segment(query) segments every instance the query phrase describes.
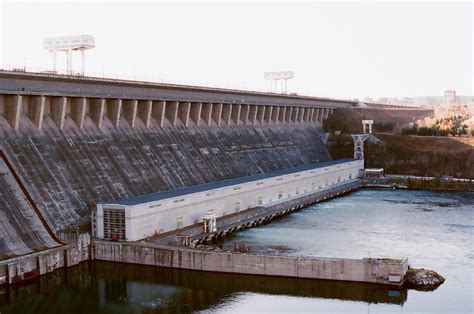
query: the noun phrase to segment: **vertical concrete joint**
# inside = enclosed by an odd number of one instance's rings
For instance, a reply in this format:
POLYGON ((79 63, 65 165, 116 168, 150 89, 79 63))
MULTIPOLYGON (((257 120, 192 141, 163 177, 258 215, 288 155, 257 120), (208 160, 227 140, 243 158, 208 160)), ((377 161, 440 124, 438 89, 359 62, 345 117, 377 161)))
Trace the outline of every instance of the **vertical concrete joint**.
POLYGON ((178 109, 178 116, 180 120, 181 120, 185 127, 188 127, 190 112, 190 102, 179 102, 178 109))
POLYGON ((257 106, 257 121, 261 124, 263 124, 265 116, 265 106, 263 105, 259 105, 261 106, 257 106))
POLYGON ((89 113, 91 117, 95 123, 98 129, 99 127, 99 130, 102 126, 103 117, 105 105, 105 99, 99 98, 101 99, 89 99, 89 108, 90 112, 89 113))
POLYGON ((235 125, 239 125, 240 123, 240 118, 242 105, 238 104, 233 104, 232 107, 231 119, 234 121, 235 125))
POLYGON ((152 100, 139 100, 137 106, 137 114, 139 117, 144 123, 146 128, 149 128, 150 124, 152 111, 152 107, 153 103, 152 100))
POLYGON ((241 105, 240 120, 244 126, 245 125, 248 123, 249 112, 250 110, 250 105, 241 105))
POLYGON ((72 98, 70 99, 71 107, 71 117, 78 127, 80 129, 82 129, 84 124, 85 117, 88 99, 84 97, 85 98, 72 98))
POLYGON ((199 127, 201 118, 202 105, 203 104, 199 102, 195 102, 190 104, 190 117, 197 127, 199 127))
POLYGON ((230 125, 231 120, 232 108, 232 104, 223 104, 222 111, 222 117, 225 125, 230 125))
POLYGON ((134 128, 136 123, 137 109, 138 105, 138 101, 134 99, 129 100, 131 99, 125 100, 126 99, 122 100, 122 108, 123 114, 125 118, 128 122, 132 128, 134 128))
POLYGON ((112 123, 115 128, 118 128, 120 120, 122 108, 122 99, 111 99, 107 100, 107 113, 112 122, 112 123))
POLYGON ((271 124, 273 122, 273 118, 272 113, 273 115, 274 106, 270 105, 267 105, 265 111, 265 117, 264 119, 267 124, 271 124))
POLYGON ((212 117, 215 122, 216 122, 217 126, 219 126, 221 125, 222 115, 222 103, 218 103, 216 104, 212 104, 212 117))
POLYGON ((34 97, 33 105, 34 107, 33 114, 33 118, 35 125, 38 129, 42 129, 43 121, 44 117, 44 113, 46 98, 45 96, 41 95, 42 96, 38 96, 34 97))
POLYGON ((286 107, 282 106, 280 107, 279 108, 279 113, 278 122, 283 123, 285 123, 286 115, 286 107))
POLYGON ((51 112, 53 120, 56 124, 59 129, 63 129, 65 117, 66 113, 67 99, 66 97, 51 97, 50 102, 51 112))
POLYGON ((21 95, 7 95, 9 96, 5 96, 5 112, 7 119, 7 120, 13 129, 17 130, 19 127, 22 108, 23 96, 21 95))
POLYGON ((176 101, 167 101, 166 104, 165 112, 165 116, 172 126, 176 126, 178 114, 178 102, 176 101))
POLYGON ((158 102, 153 102, 152 109, 152 116, 158 123, 159 127, 163 127, 164 120, 165 116, 166 102, 164 101, 156 101, 158 102))
POLYGON ((274 124, 277 124, 279 122, 278 119, 279 121, 280 107, 278 106, 273 106, 272 111, 272 115, 271 119, 274 124))
POLYGON ((257 120, 257 114, 258 108, 257 110, 257 105, 251 105, 249 106, 249 110, 248 123, 251 125, 255 125, 257 120))
POLYGON ((211 125, 212 115, 212 103, 203 103, 202 105, 201 116, 204 122, 207 126, 209 126, 211 125))

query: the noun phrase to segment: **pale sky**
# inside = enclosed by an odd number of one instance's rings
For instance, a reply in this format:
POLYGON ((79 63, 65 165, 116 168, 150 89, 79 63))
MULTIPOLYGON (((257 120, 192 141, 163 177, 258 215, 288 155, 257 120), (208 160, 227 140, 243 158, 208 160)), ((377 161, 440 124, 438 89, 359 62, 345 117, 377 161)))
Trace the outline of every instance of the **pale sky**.
MULTIPOLYGON (((339 98, 350 98, 370 96, 406 96, 441 95, 445 89, 454 89, 461 95, 473 95, 473 3, 432 2, 412 3, 338 2, 295 2, 185 3, 146 2, 66 3, 53 2, 15 3, 4 1, 1 6, 1 65, 15 65, 42 68, 52 68, 52 57, 43 47, 43 38, 55 36, 89 34, 96 37, 96 48, 86 53, 86 71, 121 75, 224 85, 254 89, 269 89, 269 82, 262 77, 265 71, 292 70, 296 77, 289 83, 289 91, 301 94, 339 98)), ((74 60, 75 69, 80 69, 79 53, 74 60)), ((60 55, 59 66, 64 67, 65 57, 60 55)))

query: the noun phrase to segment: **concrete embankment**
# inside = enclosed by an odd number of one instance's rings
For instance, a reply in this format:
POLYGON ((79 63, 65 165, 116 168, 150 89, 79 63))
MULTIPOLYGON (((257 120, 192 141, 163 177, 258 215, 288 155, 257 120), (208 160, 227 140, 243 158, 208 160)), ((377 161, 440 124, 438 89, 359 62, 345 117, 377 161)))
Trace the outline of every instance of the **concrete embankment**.
POLYGON ((0 285, 7 284, 16 284, 54 271, 61 268, 74 266, 83 261, 89 260, 89 252, 90 238, 89 234, 81 234, 78 238, 76 243, 61 246, 45 250, 40 252, 28 254, 0 261, 0 285))
POLYGON ((399 287, 403 284, 403 280, 408 267, 408 261, 404 259, 351 259, 279 256, 245 254, 226 252, 212 252, 193 249, 164 246, 148 243, 111 242, 94 240, 92 243, 91 258, 97 260, 127 263, 203 271, 288 277, 361 282, 388 285, 399 287))
POLYGON ((376 179, 371 178, 367 179, 368 178, 363 179, 363 183, 362 187, 367 188, 403 189, 416 190, 446 191, 474 191, 474 180, 465 178, 437 177, 426 177, 403 175, 386 175, 385 177, 376 179))

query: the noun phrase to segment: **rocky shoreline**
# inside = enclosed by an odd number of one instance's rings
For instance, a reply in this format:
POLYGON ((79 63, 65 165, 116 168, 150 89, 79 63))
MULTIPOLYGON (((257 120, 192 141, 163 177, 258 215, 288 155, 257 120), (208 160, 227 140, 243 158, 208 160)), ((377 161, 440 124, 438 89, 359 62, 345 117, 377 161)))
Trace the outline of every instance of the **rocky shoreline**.
POLYGON ((405 283, 405 287, 409 289, 413 289, 421 291, 432 291, 438 288, 442 284, 443 284, 446 279, 434 271, 421 268, 420 269, 414 268, 409 268, 406 275, 405 283))

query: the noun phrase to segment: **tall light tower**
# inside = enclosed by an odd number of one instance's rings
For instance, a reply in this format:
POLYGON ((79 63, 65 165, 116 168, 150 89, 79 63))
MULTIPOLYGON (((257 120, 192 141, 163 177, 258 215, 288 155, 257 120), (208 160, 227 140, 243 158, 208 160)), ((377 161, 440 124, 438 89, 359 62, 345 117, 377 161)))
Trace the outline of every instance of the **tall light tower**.
POLYGON ((354 143, 354 159, 364 159, 364 141, 368 139, 370 136, 372 132, 372 128, 373 120, 362 120, 363 130, 364 134, 353 134, 352 136, 354 143))
POLYGON ((287 94, 287 80, 290 79, 294 78, 294 73, 291 71, 280 71, 278 72, 266 72, 264 73, 264 77, 266 80, 270 80, 270 90, 271 92, 275 91, 276 93, 277 89, 277 83, 280 82, 280 93, 285 94, 287 94))
POLYGON ((53 63, 54 71, 56 71, 56 58, 57 52, 65 52, 66 55, 67 73, 70 74, 72 73, 72 51, 81 51, 82 67, 82 75, 84 75, 85 69, 85 50, 91 49, 95 47, 95 37, 88 35, 79 35, 77 36, 57 37, 44 39, 44 48, 53 53, 53 63))

